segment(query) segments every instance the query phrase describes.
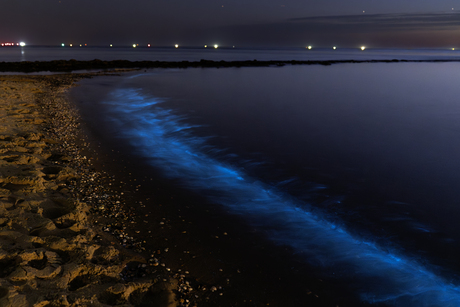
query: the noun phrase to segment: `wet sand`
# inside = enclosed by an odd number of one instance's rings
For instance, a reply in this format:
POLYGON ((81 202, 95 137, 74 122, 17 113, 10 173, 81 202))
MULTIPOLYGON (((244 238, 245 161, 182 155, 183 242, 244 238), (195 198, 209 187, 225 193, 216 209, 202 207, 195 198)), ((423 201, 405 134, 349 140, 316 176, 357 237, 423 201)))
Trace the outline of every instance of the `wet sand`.
POLYGON ((95 77, 98 73, 42 76, 0 76, 0 83, 0 203, 0 306, 338 306, 357 306, 349 294, 337 292, 337 286, 322 283, 289 249, 271 244, 237 216, 232 215, 192 193, 176 189, 173 184, 155 176, 155 171, 130 156, 129 149, 106 143, 97 136, 93 128, 81 123, 79 113, 66 98, 66 91, 82 78, 95 77))

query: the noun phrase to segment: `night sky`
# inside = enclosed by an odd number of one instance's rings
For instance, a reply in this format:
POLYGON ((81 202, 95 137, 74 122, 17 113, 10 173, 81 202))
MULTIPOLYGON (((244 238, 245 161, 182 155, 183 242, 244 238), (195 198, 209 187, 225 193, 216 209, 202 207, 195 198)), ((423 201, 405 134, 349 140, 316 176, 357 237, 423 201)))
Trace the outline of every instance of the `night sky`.
POLYGON ((0 0, 0 41, 24 41, 31 45, 58 45, 63 42, 67 43, 95 45, 129 45, 136 43, 143 45, 149 43, 153 46, 171 46, 177 43, 183 46, 201 46, 205 44, 218 44, 222 46, 255 47, 302 47, 308 45, 328 47, 333 45, 341 47, 355 47, 363 45, 371 47, 460 47, 460 0, 271 0, 60 0, 0 0))

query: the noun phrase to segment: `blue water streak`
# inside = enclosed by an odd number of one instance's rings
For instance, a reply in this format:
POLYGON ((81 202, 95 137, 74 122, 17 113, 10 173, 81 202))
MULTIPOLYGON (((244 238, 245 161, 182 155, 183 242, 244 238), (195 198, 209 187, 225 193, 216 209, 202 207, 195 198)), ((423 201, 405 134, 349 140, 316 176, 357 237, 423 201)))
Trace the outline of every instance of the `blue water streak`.
POLYGON ((265 232, 270 239, 279 244, 291 246, 311 264, 320 267, 328 275, 345 281, 360 294, 364 301, 372 303, 382 302, 399 306, 460 306, 460 288, 437 275, 434 268, 407 257, 401 252, 381 248, 372 242, 363 240, 350 234, 345 228, 329 221, 319 213, 306 210, 308 206, 291 196, 246 174, 242 169, 217 160, 204 153, 202 148, 206 146, 205 139, 194 136, 191 131, 194 127, 185 123, 185 118, 173 114, 172 110, 163 108, 161 99, 144 97, 136 89, 120 89, 113 92, 111 98, 104 102, 110 106, 110 117, 119 129, 122 138, 126 138, 143 156, 149 159, 154 166, 163 169, 165 176, 180 180, 184 187, 198 192, 214 202, 222 205, 234 212, 245 216, 252 225, 265 232))

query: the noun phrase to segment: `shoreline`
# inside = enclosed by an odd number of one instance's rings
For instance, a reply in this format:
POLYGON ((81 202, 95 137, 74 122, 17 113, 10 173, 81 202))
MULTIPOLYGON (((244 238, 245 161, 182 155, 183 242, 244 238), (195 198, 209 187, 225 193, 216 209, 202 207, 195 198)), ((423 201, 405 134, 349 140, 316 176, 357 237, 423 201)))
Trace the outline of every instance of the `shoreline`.
MULTIPOLYGON (((1 110, 13 109, 20 98, 26 103, 18 114, 4 114, 5 119, 29 121, 20 132, 8 131, 14 124, 8 123, 0 136, 8 144, 19 138, 27 143, 43 143, 41 154, 27 164, 16 164, 17 168, 27 166, 26 172, 35 171, 46 188, 40 195, 31 194, 24 196, 12 194, 2 201, 3 215, 14 222, 0 224, 0 240, 3 232, 18 232, 33 244, 20 249, 6 250, 0 261, 14 266, 14 272, 4 272, 0 277, 0 302, 8 306, 94 306, 265 306, 335 306, 336 301, 355 306, 353 296, 338 286, 327 285, 313 275, 304 276, 310 270, 298 261, 290 249, 271 244, 237 217, 191 193, 179 191, 126 157, 123 153, 116 153, 93 137, 67 95, 67 90, 80 80, 95 77, 104 73, 42 76, 1 76, 2 88, 15 87, 14 92, 4 92, 1 102, 1 110), (13 227, 25 212, 39 222, 30 226, 23 220, 24 227, 18 230, 13 227), (26 277, 13 278, 22 270, 27 271, 26 277), (36 275, 49 270, 55 273, 46 276, 36 275), (12 200, 14 195, 14 204, 6 208, 6 200, 12 200), (36 256, 27 260, 23 254, 36 256), (18 97, 17 91, 28 97, 18 97), (37 245, 34 240, 46 242, 37 245), (55 241, 65 244, 61 248, 55 241), (32 198, 39 198, 34 204, 32 198)), ((35 151, 19 153, 5 151, 8 157, 0 161, 11 160, 14 155, 25 161, 23 156, 36 155, 35 151)), ((5 178, 0 184, 5 187, 5 178)))
POLYGON ((193 286, 195 298, 198 306, 300 306, 336 306, 335 301, 348 302, 350 306, 360 306, 355 297, 340 286, 327 284, 317 277, 318 270, 305 265, 301 255, 297 255, 291 248, 277 245, 270 241, 266 233, 258 231, 249 225, 244 217, 230 213, 219 204, 210 203, 203 197, 193 192, 184 190, 174 182, 163 177, 158 171, 142 158, 132 153, 137 149, 117 141, 109 141, 104 137, 108 132, 94 115, 104 110, 97 107, 89 107, 93 100, 98 100, 100 90, 105 92, 109 84, 115 87, 118 81, 109 81, 113 77, 101 78, 102 89, 98 85, 98 80, 84 80, 81 89, 75 88, 71 93, 72 101, 82 112, 85 134, 89 135, 101 156, 99 164, 110 173, 124 180, 127 185, 131 185, 132 203, 138 203, 138 214, 149 222, 141 232, 148 241, 153 237, 144 234, 147 227, 155 235, 149 249, 156 249, 155 244, 168 249, 168 263, 172 271, 190 271, 189 283, 193 286), (89 94, 93 89, 84 85, 96 85, 97 93, 89 94), (214 287, 216 292, 208 291, 214 287), (87 125, 92 122, 92 127, 87 125))

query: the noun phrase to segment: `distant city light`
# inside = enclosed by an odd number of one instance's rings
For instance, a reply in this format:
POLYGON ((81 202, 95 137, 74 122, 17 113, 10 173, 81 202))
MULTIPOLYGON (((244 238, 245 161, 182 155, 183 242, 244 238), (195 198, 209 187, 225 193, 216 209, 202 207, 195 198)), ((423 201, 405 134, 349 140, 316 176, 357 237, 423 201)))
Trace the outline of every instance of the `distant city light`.
POLYGON ((11 42, 2 42, 4 43, 0 43, 2 47, 6 47, 5 46, 9 47, 20 46, 22 47, 26 45, 24 42, 17 43, 11 42))
POLYGON ((73 47, 73 44, 68 45, 71 47, 73 47))
POLYGON ((333 50, 336 50, 336 46, 335 47, 334 45, 333 50))
POLYGON ((180 46, 177 44, 175 44, 175 48, 178 48, 180 46))
POLYGON ((214 48, 217 49, 218 47, 217 43, 216 45, 215 43, 214 48))
POLYGON ((207 48, 207 45, 204 45, 204 48, 207 48))
POLYGON ((360 49, 364 51, 366 48, 365 46, 361 46, 360 49))
POLYGON ((136 44, 131 45, 134 47, 132 48, 136 48, 137 47, 136 44))
POLYGON ((310 50, 312 49, 312 46, 310 46, 306 47, 310 50))
POLYGON ((81 47, 82 47, 82 44, 78 45, 81 47))
POLYGON ((452 48, 453 52, 455 49, 456 48, 452 48))
POLYGON ((146 46, 150 48, 151 46, 151 44, 149 44, 146 46))
POLYGON ((110 47, 113 47, 112 43, 111 45, 110 43, 110 47))
POLYGON ((235 46, 232 47, 235 48, 235 46))
POLYGON ((63 47, 66 45, 63 43, 60 45, 63 47))

